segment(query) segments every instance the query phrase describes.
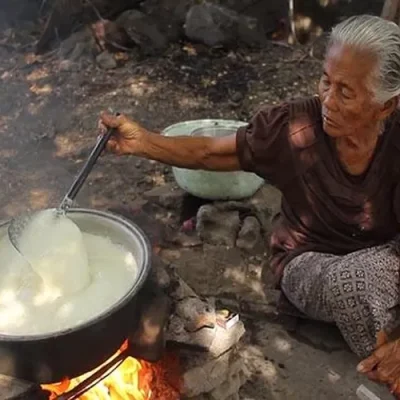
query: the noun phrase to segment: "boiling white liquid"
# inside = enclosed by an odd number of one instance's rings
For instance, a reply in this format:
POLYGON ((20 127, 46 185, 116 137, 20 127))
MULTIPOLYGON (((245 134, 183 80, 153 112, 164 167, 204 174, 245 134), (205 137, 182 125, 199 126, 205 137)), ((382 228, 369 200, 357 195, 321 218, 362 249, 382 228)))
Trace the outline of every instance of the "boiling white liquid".
POLYGON ((137 274, 137 266, 133 254, 121 246, 113 243, 107 238, 83 232, 67 217, 54 218, 54 213, 47 211, 39 214, 25 230, 19 241, 24 258, 14 249, 6 234, 0 241, 0 333, 11 335, 23 335, 46 334, 74 327, 103 313, 112 306, 129 291, 137 274))

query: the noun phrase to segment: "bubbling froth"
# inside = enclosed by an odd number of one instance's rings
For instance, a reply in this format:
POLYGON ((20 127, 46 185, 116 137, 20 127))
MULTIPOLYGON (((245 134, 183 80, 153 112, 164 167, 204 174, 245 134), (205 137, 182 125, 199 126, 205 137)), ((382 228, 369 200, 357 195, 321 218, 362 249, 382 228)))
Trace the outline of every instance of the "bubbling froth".
POLYGON ((0 333, 10 335, 44 335, 71 328, 95 318, 110 308, 128 293, 136 278, 138 269, 134 255, 122 246, 114 243, 107 237, 84 232, 67 216, 56 216, 52 210, 38 213, 25 229, 20 238, 20 248, 23 258, 12 246, 6 234, 0 240, 0 333))

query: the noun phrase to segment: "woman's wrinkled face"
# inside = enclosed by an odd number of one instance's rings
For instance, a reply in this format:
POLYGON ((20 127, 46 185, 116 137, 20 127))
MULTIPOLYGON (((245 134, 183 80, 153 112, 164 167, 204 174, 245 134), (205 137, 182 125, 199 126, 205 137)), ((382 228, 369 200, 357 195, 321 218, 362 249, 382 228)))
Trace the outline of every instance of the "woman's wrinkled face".
POLYGON ((368 53, 358 51, 348 46, 335 44, 329 48, 324 63, 324 71, 319 84, 319 93, 322 104, 323 127, 326 133, 331 137, 358 136, 380 129, 380 121, 384 118, 381 105, 376 102, 372 91, 373 86, 377 60, 368 53))

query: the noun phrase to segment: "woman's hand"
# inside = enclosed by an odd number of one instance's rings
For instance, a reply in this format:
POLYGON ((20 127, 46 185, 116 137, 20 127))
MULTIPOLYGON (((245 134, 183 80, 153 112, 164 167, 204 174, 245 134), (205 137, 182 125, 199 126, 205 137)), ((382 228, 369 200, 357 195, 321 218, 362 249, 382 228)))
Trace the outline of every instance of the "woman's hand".
POLYGON ((142 150, 144 140, 148 132, 138 124, 123 115, 116 116, 105 112, 103 112, 100 117, 100 129, 104 130, 108 128, 114 128, 115 132, 107 144, 107 150, 118 155, 139 155, 142 150))
POLYGON ((382 334, 380 339, 378 335, 378 343, 377 350, 369 357, 364 360, 358 365, 357 370, 365 375, 370 379, 377 382, 388 385, 391 391, 396 397, 400 399, 400 339, 389 342, 387 342, 387 338, 382 340, 383 335, 382 334))

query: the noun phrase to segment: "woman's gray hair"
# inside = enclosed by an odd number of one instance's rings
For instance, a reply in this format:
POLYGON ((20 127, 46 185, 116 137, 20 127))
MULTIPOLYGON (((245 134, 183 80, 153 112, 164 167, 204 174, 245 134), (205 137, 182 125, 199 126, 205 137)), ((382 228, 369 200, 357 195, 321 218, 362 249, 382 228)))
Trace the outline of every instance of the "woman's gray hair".
POLYGON ((376 16, 362 15, 350 17, 333 28, 330 37, 328 48, 335 44, 349 45, 359 50, 369 52, 377 57, 378 65, 378 70, 376 71, 377 85, 372 89, 375 94, 375 100, 382 104, 392 98, 396 96, 400 95, 400 27, 394 23, 376 16))

